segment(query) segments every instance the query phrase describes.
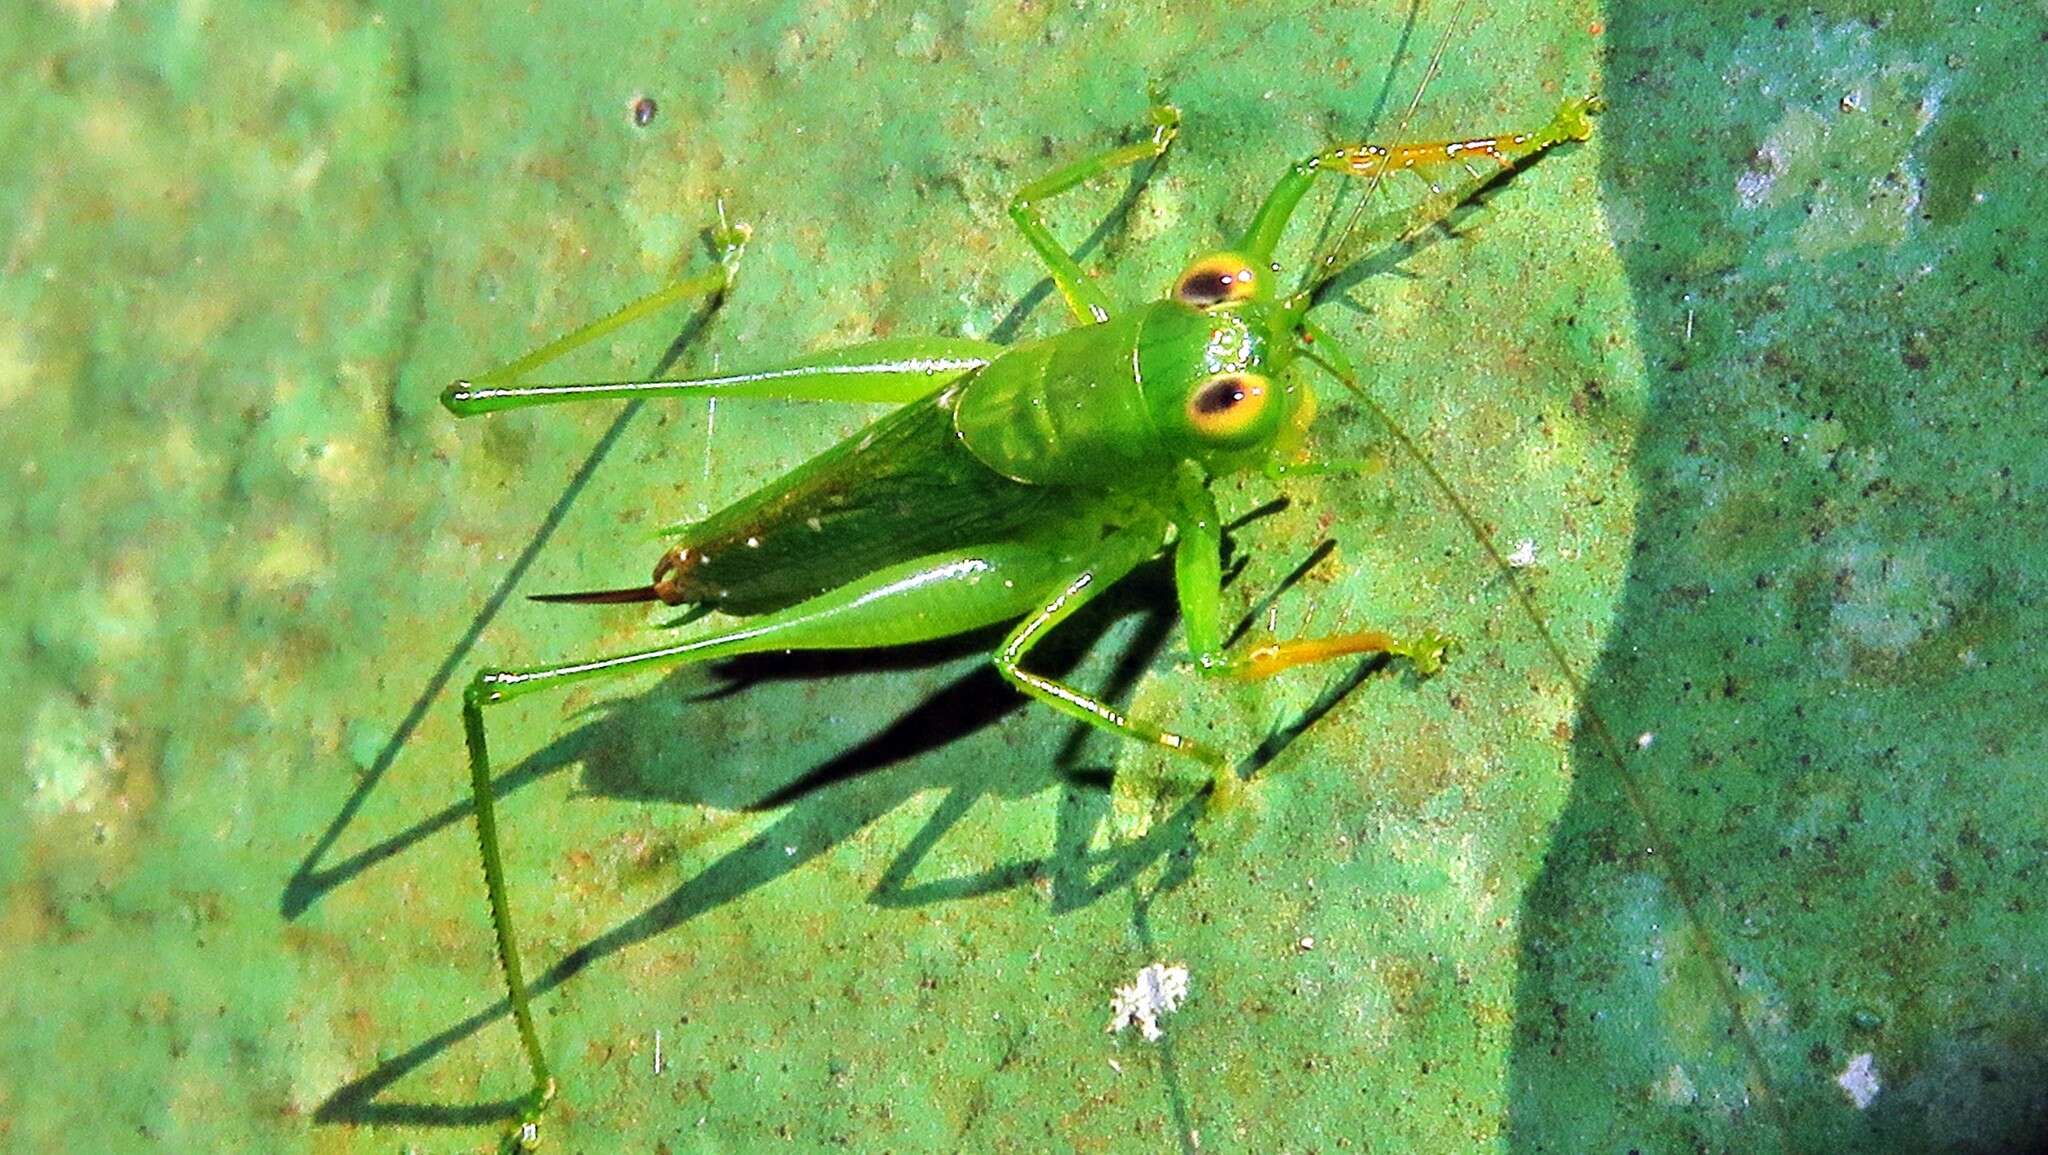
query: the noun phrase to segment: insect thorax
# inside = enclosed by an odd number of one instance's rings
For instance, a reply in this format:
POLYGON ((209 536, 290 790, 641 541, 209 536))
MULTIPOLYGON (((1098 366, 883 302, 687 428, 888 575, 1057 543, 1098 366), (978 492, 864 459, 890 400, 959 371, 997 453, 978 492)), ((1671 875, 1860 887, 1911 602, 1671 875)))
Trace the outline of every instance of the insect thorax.
POLYGON ((1247 457, 1262 459, 1294 408, 1293 392, 1271 385, 1264 374, 1267 340, 1261 329, 1233 310, 1203 312, 1176 301, 1160 301, 1101 322, 1009 349, 959 388, 954 422, 962 440, 992 470, 1027 483, 1131 489, 1170 475, 1178 461, 1195 460, 1209 467, 1241 468, 1247 457))

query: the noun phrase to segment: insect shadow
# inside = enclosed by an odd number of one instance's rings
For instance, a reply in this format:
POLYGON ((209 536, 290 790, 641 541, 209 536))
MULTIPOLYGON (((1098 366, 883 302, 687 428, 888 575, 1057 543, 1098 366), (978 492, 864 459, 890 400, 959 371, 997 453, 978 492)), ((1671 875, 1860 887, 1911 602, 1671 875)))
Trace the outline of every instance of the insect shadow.
MULTIPOLYGON (((641 912, 566 954, 535 978, 534 994, 553 990, 592 963, 664 932, 787 874, 855 835, 907 800, 936 788, 947 793, 923 826, 881 872, 869 900, 881 906, 912 906, 1046 884, 1054 913, 1076 910, 1130 885, 1156 862, 1168 867, 1149 889, 1152 897, 1171 889, 1191 872, 1201 800, 1192 796, 1140 838, 1101 848, 1094 843, 1109 810, 1107 767, 1082 765, 1089 731, 1078 725, 1062 730, 1052 756, 948 760, 969 772, 933 775, 918 755, 972 738, 1026 705, 985 661, 996 637, 991 632, 889 651, 756 657, 714 668, 726 684, 706 687, 704 670, 681 671, 641 695, 609 702, 590 718, 496 778, 501 798, 560 770, 581 765, 586 792, 611 798, 783 812, 775 822, 641 912), (735 775, 739 752, 654 742, 652 736, 678 733, 678 715, 730 709, 756 715, 762 695, 846 679, 864 688, 892 669, 932 689, 886 727, 849 748, 803 768, 760 766, 735 775), (1046 856, 998 863, 968 875, 913 883, 922 862, 982 798, 1023 797, 1056 787, 1060 792, 1053 844, 1046 856)), ((470 662, 475 641, 504 605, 641 405, 629 402, 579 466, 530 539, 427 682, 363 777, 292 875, 280 896, 280 913, 291 920, 328 892, 445 828, 471 821, 472 804, 458 802, 332 865, 326 859, 457 671, 470 662)), ((1103 634, 1117 634, 1111 670, 1088 677, 1118 699, 1157 661, 1174 624, 1171 567, 1156 563, 1134 574, 1034 653, 1035 664, 1056 678, 1074 669, 1103 634)), ((317 1122, 471 1126, 507 1117, 519 1100, 450 1105, 381 1101, 386 1090, 439 1054, 510 1011, 502 1000, 436 1033, 335 1091, 315 1112, 317 1122)), ((1339 678, 1295 722, 1269 735, 1238 770, 1252 775, 1387 662, 1375 656, 1339 678)), ((1135 203, 1146 174, 1141 172, 1076 252, 1082 256, 1108 242, 1135 203)), ((655 368, 656 375, 671 368, 713 314, 709 305, 680 330, 655 368)), ((1033 288, 1000 323, 998 335, 1011 338, 1050 290, 1049 280, 1033 288)), ((1247 615, 1233 639, 1332 548, 1325 542, 1247 615)), ((687 732, 716 735, 722 729, 697 716, 687 732)), ((1254 511, 1235 528, 1285 505, 1281 501, 1254 511)), ((765 711, 783 725, 804 711, 765 711)))
MULTIPOLYGON (((413 840, 387 840, 329 866, 326 859, 416 732, 419 724, 471 657, 475 643, 512 596, 569 511, 645 403, 638 399, 625 404, 573 473, 541 521, 422 688, 341 807, 287 881, 279 900, 280 915, 287 921, 294 920, 322 896, 408 846, 413 840)), ((655 365, 656 372, 665 372, 676 364, 713 318, 720 303, 716 298, 700 307, 679 327, 655 365)), ((465 806, 457 817, 467 817, 465 806)))
MULTIPOLYGON (((1165 863, 1144 902, 1170 891, 1193 872, 1201 797, 1190 797, 1140 837, 1098 847, 1098 834, 1109 813, 1108 767, 1087 764, 1093 731, 1078 723, 1060 729, 1055 753, 947 759, 941 768, 919 756, 964 742, 1003 740, 990 729, 1026 704, 987 665, 988 638, 971 635, 932 645, 832 654, 761 655, 707 669, 680 671, 638 695, 606 702, 574 727, 498 777, 500 798, 558 772, 581 766, 583 790, 592 797, 781 812, 777 820, 643 910, 568 952, 535 977, 536 995, 561 985, 595 962, 652 938, 795 871, 926 791, 946 791, 930 817, 883 869, 868 899, 881 907, 915 906, 987 895, 1021 886, 1046 885, 1053 914, 1077 910, 1130 886, 1154 864, 1165 863), (910 681, 910 705, 881 730, 808 767, 776 762, 757 740, 713 738, 759 712, 763 696, 842 692, 872 715, 879 674, 910 681), (980 799, 1031 795, 1059 789, 1054 838, 1045 856, 996 863, 971 874, 913 883, 920 865, 980 799), (688 743, 673 740, 680 718, 694 712, 688 743)), ((1170 565, 1157 562, 1136 572, 1040 649, 1047 673, 1065 676, 1094 655, 1110 698, 1120 697, 1163 658, 1173 626, 1170 565)), ((445 1105, 380 1100, 390 1086, 510 1011, 502 999, 436 1033, 337 1090, 315 1111, 316 1122, 465 1126, 501 1119, 517 1100, 445 1105)), ((1252 774, 1386 663, 1378 657, 1362 661, 1291 725, 1270 735, 1241 769, 1252 774)), ((350 860, 360 870, 472 815, 467 802, 453 804, 350 860)), ((1332 548, 1325 542, 1281 586, 1297 581, 1332 548)), ((1238 527, 1285 506, 1276 501, 1239 520, 1238 527)), ((1246 630, 1261 609, 1255 606, 1238 628, 1246 630)))
MULTIPOLYGON (((467 804, 450 807, 405 834, 388 839, 331 864, 326 860, 417 730, 427 711, 440 701, 451 679, 471 661, 475 643, 511 598, 586 486, 645 402, 629 401, 572 474, 532 535, 426 682, 370 765, 286 883, 280 895, 279 912, 286 921, 296 919, 325 894, 408 847, 414 841, 470 814, 467 804)), ((1326 292, 1354 310, 1363 310, 1348 294, 1363 278, 1382 273, 1406 275, 1401 263, 1451 233, 1447 227, 1395 247, 1336 279, 1326 292)), ((1136 203, 1154 164, 1132 175, 1120 199, 1073 252, 1085 258, 1112 239, 1136 203)), ((682 326, 648 375, 659 376, 671 370, 713 317, 719 303, 712 300, 682 326)), ((999 323, 991 336, 1000 341, 1014 340, 1035 308, 1051 294, 1053 284, 1048 276, 1032 286, 999 323)), ((708 231, 702 238, 706 249, 714 248, 708 231)), ((1284 584, 1268 595, 1266 605, 1285 588, 1284 584)), ((1333 692, 1349 693, 1344 681, 1333 692)), ((1253 762, 1271 753, 1262 749, 1253 762)), ((1366 662, 1373 670, 1384 663, 1366 662)), ((521 781, 507 774, 513 786, 521 781)))
MULTIPOLYGON (((322 896, 409 846, 417 838, 391 838, 330 865, 326 859, 416 732, 421 721, 471 659, 476 641, 509 601, 581 493, 646 402, 628 401, 572 474, 538 526, 431 675, 344 802, 287 881, 279 900, 280 916, 293 921, 322 896)), ((1124 224, 1158 161, 1132 173, 1120 198, 1074 250, 1076 258, 1088 256, 1106 244, 1124 224)), ((660 377, 673 369, 714 316, 721 302, 715 298, 696 311, 678 330, 647 376, 660 377)), ((990 338, 1003 344, 1015 339, 1032 313, 1053 293, 1053 283, 1049 275, 1034 284, 999 322, 990 338)), ((467 805, 442 812, 417 829, 422 836, 470 814, 467 805)), ((715 256, 718 249, 709 230, 698 237, 705 250, 715 256)))
MULTIPOLYGON (((880 906, 908 906, 967 898, 1047 881, 1055 913, 1078 909, 1128 885, 1162 858, 1171 865, 1151 890, 1156 898, 1188 875, 1196 850, 1194 820, 1202 803, 1191 798, 1141 838, 1104 849, 1092 848, 1108 810, 1108 767, 1083 765, 1088 728, 1067 727, 1052 758, 958 759, 972 774, 932 778, 918 755, 973 737, 1026 705, 988 666, 994 633, 919 646, 846 654, 760 655, 709 670, 723 684, 706 687, 707 671, 681 671, 641 695, 607 703, 587 720, 498 777, 501 798, 563 769, 580 766, 589 795, 757 811, 787 808, 780 819, 640 913, 570 952, 536 978, 535 993, 554 989, 597 960, 644 941, 791 872, 923 791, 947 791, 934 813, 882 872, 869 899, 880 906), (647 745, 644 736, 679 732, 674 719, 682 711, 756 710, 763 693, 848 679, 864 687, 889 670, 930 686, 929 694, 875 734, 798 772, 734 774, 732 752, 647 745), (997 863, 970 875, 913 883, 920 863, 983 798, 1025 796, 1061 786, 1053 845, 1043 858, 997 863)), ((321 897, 434 834, 472 820, 472 803, 456 802, 363 850, 331 863, 327 859, 456 673, 471 661, 474 643, 520 586, 533 563, 642 405, 628 403, 579 465, 533 534, 429 678, 361 779, 288 880, 279 898, 282 917, 294 920, 321 897)), ((1073 669, 1105 633, 1121 633, 1105 683, 1111 698, 1123 695, 1157 660, 1174 623, 1170 568, 1156 562, 1133 575, 1039 650, 1044 669, 1058 677, 1073 669)), ((335 1091, 314 1113, 318 1122, 467 1126, 502 1119, 517 1101, 441 1104, 379 1101, 391 1085, 510 1010, 501 1000, 431 1036, 335 1091)), ((1084 254, 1110 239, 1144 184, 1141 174, 1078 250, 1084 254)), ((674 365, 713 315, 709 305, 680 329, 655 367, 658 374, 674 365)), ((1242 768, 1254 773, 1328 705, 1268 739, 1242 768)), ((1012 336, 1050 290, 1049 280, 1026 294, 1001 324, 1012 336)), ((1327 542, 1248 615, 1238 632, 1330 550, 1327 542)), ((1326 697, 1331 705, 1383 663, 1370 660, 1326 697)), ((1281 498, 1239 519, 1237 530, 1286 506, 1281 498)), ((720 731, 693 718, 695 734, 720 731)))

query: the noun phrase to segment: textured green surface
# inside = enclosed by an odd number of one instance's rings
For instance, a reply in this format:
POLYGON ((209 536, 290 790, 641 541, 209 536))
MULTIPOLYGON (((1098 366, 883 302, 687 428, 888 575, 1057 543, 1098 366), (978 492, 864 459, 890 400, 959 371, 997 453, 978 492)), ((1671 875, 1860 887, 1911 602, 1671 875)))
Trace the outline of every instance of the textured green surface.
POLYGON ((1874 23, 1849 5, 1800 14, 1692 15, 1649 4, 1611 12, 1615 112, 1605 123, 1602 200, 1632 287, 1651 392, 1632 467, 1642 495, 1626 590, 1595 676, 1594 704, 1622 735, 1655 735, 1633 764, 1632 798, 1584 740, 1574 746, 1575 785, 1542 874, 1528 895, 1515 1008, 1514 1107, 1518 1145, 1537 1151, 1630 1150, 2019 1151, 2048 1137, 2048 931, 2039 872, 2048 849, 2048 773, 2041 721, 2048 675, 2039 629, 2048 549, 2048 425, 2038 133, 2048 102, 2038 61, 2048 22, 2039 6, 1915 8, 1874 23), (1865 1111, 1853 1110, 1836 1078, 1868 1053, 1882 1089, 1865 1111))
MULTIPOLYGON (((2043 1122, 2048 1010, 2042 975, 2043 658, 2025 630, 2041 599, 2045 275, 2037 255, 2040 11, 1769 15, 1476 5, 1414 132, 1510 128, 1607 79, 1602 135, 1513 183, 1458 242, 1430 247, 1326 315, 1506 547, 1530 543, 1526 580, 1623 741, 1653 733, 1622 779, 1506 589, 1411 468, 1287 486, 1296 503, 1241 532, 1240 614, 1331 537, 1337 552, 1260 613, 1283 633, 1368 624, 1443 627, 1464 645, 1440 679, 1370 676, 1282 750, 1245 811, 1197 824, 1180 769, 1014 704, 964 647, 898 659, 762 664, 525 701, 492 720, 510 772, 511 878, 532 962, 555 978, 539 1022, 566 1086, 550 1131, 560 1150, 983 1149, 1426 1150, 2002 1149, 2043 1122), (1194 992, 1159 1047, 1103 1034, 1110 991, 1157 960, 1186 964, 1194 992), (1859 1112, 1833 1078, 1866 1051, 1884 1089, 1859 1112)), ((24 754, 0 804, 0 1130, 12 1149, 482 1150, 523 1073, 498 997, 462 783, 450 670, 624 648, 649 636, 637 614, 498 603, 515 593, 636 579, 657 554, 643 528, 700 513, 857 426, 866 413, 792 404, 569 409, 456 423, 433 404, 439 387, 650 288, 693 258, 717 196, 757 230, 739 291, 684 357, 721 366, 889 332, 1029 336, 1061 322, 1000 206, 1019 182, 1134 125, 1156 80, 1188 114, 1176 153, 1090 258, 1121 293, 1157 292, 1185 256, 1243 221, 1282 163, 1369 120, 1407 15, 1397 5, 1250 4, 1190 20, 1158 6, 778 7, 726 14, 596 4, 536 13, 73 3, 15 5, 0 25, 0 445, 16 476, 0 499, 13 548, 0 574, 0 741, 24 754)), ((1263 687, 1204 686, 1179 670, 1163 585, 1136 581, 1077 674, 1239 750, 1310 709, 1345 673, 1307 670, 1263 687)), ((650 325, 581 363, 592 375, 644 370, 676 328, 650 325)), ((1336 456, 1385 451, 1365 415, 1332 399, 1320 440, 1336 456)), ((1424 8, 1379 124, 1396 121, 1446 8, 1424 8)), ((1110 187, 1057 206, 1054 227, 1078 241, 1115 201, 1110 187)), ((1223 494, 1241 512, 1274 493, 1249 482, 1223 494)))

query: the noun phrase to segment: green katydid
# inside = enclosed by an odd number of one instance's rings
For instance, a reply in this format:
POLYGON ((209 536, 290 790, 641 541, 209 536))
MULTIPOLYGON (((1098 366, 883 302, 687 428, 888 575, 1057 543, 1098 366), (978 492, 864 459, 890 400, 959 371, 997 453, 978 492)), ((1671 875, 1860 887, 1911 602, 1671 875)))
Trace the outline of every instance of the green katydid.
POLYGON ((748 233, 720 222, 718 268, 675 284, 498 368, 448 387, 442 402, 458 417, 572 400, 658 397, 783 398, 898 404, 898 408, 814 459, 700 521, 676 527, 647 584, 538 599, 598 603, 657 601, 735 616, 730 627, 635 652, 530 668, 481 670, 466 688, 462 707, 488 898, 511 1009, 533 1077, 521 1133, 530 1142, 555 1087, 535 1028, 514 934, 494 812, 484 709, 537 690, 634 671, 713 661, 756 652, 886 647, 1016 622, 991 659, 1017 690, 1097 728, 1197 759, 1210 769, 1215 803, 1244 788, 1233 763, 1217 750, 1028 669, 1032 647, 1085 604, 1167 549, 1192 662, 1206 676, 1253 678, 1336 656, 1379 652, 1403 657, 1425 674, 1437 668, 1446 643, 1432 632, 1404 640, 1376 630, 1264 644, 1240 655, 1226 652, 1220 606, 1222 525, 1208 483, 1219 475, 1257 469, 1279 477, 1295 466, 1316 407, 1310 385, 1289 369, 1301 358, 1363 398, 1350 357, 1309 315, 1323 290, 1360 255, 1430 231, 1495 180, 1559 144, 1588 138, 1596 100, 1572 99, 1540 129, 1450 142, 1332 147, 1291 165, 1235 244, 1190 262, 1164 299, 1128 307, 1116 305, 1042 223, 1039 203, 1094 178, 1161 157, 1179 129, 1178 111, 1155 105, 1144 138, 1068 165, 1025 187, 1008 209, 1078 323, 1063 333, 1006 347, 965 339, 890 338, 745 372, 641 381, 529 384, 527 376, 566 353, 684 299, 721 297, 733 284, 748 233), (1275 253, 1292 216, 1318 177, 1329 172, 1370 180, 1361 210, 1389 172, 1422 173, 1431 189, 1414 207, 1350 221, 1292 290, 1281 291, 1275 253))

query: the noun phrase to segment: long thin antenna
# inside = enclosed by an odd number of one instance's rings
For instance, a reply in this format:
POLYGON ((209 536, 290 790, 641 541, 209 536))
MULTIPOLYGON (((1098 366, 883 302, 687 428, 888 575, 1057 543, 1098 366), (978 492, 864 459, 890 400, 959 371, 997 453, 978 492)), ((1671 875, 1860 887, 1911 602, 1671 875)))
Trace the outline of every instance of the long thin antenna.
MULTIPOLYGON (((1393 135, 1395 142, 1405 138, 1410 123, 1438 71, 1449 44, 1459 25, 1467 0, 1457 0, 1430 57, 1423 76, 1393 135)), ((1305 289, 1314 283, 1320 269, 1332 263, 1362 218, 1366 207, 1372 202, 1388 171, 1388 166, 1383 164, 1377 170, 1334 241, 1321 256, 1311 262, 1305 272, 1301 288, 1305 289)))
POLYGON ((1714 984, 1735 1025, 1734 1033, 1766 1110, 1782 1134, 1791 1134, 1790 1116, 1770 1076, 1761 1046, 1743 1008, 1743 995, 1736 982, 1737 967, 1708 928, 1702 895, 1670 848, 1675 845, 1651 806, 1647 790, 1629 763, 1624 747, 1594 703, 1590 687, 1572 663, 1529 588, 1495 542, 1490 532, 1425 450, 1372 394, 1360 385, 1353 370, 1339 366, 1312 349, 1302 349, 1302 356, 1331 376, 1363 404, 1407 456, 1421 469, 1431 487, 1461 522, 1489 560, 1535 632, 1543 649, 1567 684, 1599 749, 1615 772, 1628 807, 1642 825, 1667 882, 1692 932, 1698 950, 1710 961, 1714 984))

